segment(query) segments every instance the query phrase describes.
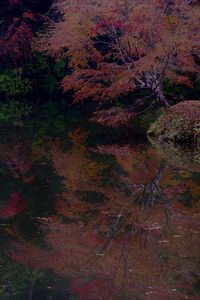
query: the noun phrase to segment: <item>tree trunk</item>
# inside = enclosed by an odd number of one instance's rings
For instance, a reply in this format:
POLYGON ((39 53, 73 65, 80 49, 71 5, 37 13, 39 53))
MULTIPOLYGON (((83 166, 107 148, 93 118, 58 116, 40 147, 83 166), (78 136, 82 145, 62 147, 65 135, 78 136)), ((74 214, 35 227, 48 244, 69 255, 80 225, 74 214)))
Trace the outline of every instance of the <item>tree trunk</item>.
POLYGON ((151 90, 154 95, 156 98, 156 99, 162 106, 169 107, 170 105, 167 100, 163 92, 163 89, 162 84, 160 81, 159 75, 158 74, 154 68, 153 71, 150 73, 142 74, 142 76, 141 78, 137 78, 137 80, 141 86, 142 87, 144 88, 145 87, 151 90))
POLYGON ((153 91, 156 97, 157 101, 166 107, 169 107, 170 105, 167 100, 164 94, 161 86, 160 85, 159 83, 153 91))
POLYGON ((158 171, 153 179, 153 180, 146 184, 142 197, 143 197, 143 200, 145 200, 149 202, 148 205, 150 204, 153 205, 157 198, 158 199, 162 194, 161 189, 159 186, 160 182, 164 175, 167 168, 167 166, 165 163, 161 163, 160 167, 158 171))

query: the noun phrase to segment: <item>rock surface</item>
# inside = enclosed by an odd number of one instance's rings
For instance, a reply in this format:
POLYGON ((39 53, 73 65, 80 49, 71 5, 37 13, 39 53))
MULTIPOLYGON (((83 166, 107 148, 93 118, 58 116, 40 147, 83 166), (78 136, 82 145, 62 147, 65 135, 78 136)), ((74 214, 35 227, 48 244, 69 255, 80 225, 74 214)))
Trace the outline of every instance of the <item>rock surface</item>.
POLYGON ((163 142, 168 141, 172 141, 179 144, 194 144, 200 146, 200 101, 194 100, 187 100, 189 101, 184 101, 170 107, 164 111, 164 112, 158 119, 150 128, 148 131, 148 136, 151 137, 160 139, 163 142))

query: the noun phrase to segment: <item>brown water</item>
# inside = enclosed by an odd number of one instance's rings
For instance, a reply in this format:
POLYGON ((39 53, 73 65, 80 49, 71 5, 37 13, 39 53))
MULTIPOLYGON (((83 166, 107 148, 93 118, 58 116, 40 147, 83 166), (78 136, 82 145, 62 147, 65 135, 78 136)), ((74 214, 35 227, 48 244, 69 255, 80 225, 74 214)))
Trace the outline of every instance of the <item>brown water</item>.
POLYGON ((145 143, 134 145, 105 145, 101 144, 91 147, 87 146, 87 133, 79 129, 69 132, 67 145, 63 140, 55 139, 45 146, 34 145, 31 141, 23 142, 15 138, 8 143, 0 144, 0 188, 0 232, 1 236, 0 257, 0 300, 42 300, 51 299, 55 300, 78 299, 82 300, 113 299, 134 299, 143 300, 200 299, 200 165, 198 153, 166 145, 159 145, 155 147, 145 143))

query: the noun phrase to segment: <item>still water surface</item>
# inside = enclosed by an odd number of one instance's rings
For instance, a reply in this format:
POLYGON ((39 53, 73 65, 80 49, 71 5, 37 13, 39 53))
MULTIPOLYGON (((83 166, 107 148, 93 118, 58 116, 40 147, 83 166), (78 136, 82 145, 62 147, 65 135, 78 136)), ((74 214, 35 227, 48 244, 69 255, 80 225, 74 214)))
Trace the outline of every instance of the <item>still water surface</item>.
POLYGON ((102 143, 92 147, 88 146, 87 133, 79 128, 67 133, 67 142, 59 139, 53 139, 46 146, 36 145, 31 141, 19 141, 16 137, 5 143, 0 144, 0 235, 1 239, 0 250, 0 300, 94 300, 103 299, 107 300, 118 299, 159 300, 200 299, 200 164, 198 153, 167 145, 152 146, 144 141, 135 145, 124 145, 116 144, 106 145, 102 143))

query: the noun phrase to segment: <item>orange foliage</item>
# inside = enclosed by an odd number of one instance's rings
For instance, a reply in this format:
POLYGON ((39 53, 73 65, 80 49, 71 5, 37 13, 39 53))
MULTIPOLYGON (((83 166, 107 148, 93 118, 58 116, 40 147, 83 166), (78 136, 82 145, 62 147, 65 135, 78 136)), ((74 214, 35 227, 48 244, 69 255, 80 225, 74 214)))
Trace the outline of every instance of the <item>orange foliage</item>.
POLYGON ((39 38, 35 46, 51 54, 68 57, 72 74, 65 77, 62 82, 62 86, 65 91, 74 90, 75 101, 82 101, 91 97, 100 101, 110 100, 121 94, 125 94, 137 88, 149 88, 161 104, 168 105, 162 90, 162 83, 164 78, 169 77, 180 83, 192 86, 186 74, 196 72, 197 68, 193 54, 198 53, 200 46, 199 40, 200 26, 199 16, 200 10, 199 6, 189 5, 187 1, 176 0, 169 4, 164 1, 154 1, 140 0, 136 1, 124 0, 85 1, 73 0, 67 1, 57 0, 54 5, 63 15, 62 21, 58 23, 50 23, 49 28, 50 34, 39 38))
POLYGON ((57 172, 63 179, 64 182, 69 189, 73 191, 76 187, 76 189, 80 188, 81 189, 86 187, 90 190, 95 188, 95 187, 99 182, 100 178, 99 174, 106 166, 102 164, 98 164, 94 161, 90 160, 87 152, 85 143, 87 138, 87 133, 80 129, 76 129, 69 133, 69 138, 72 144, 72 151, 64 151, 62 144, 56 143, 53 144, 51 154, 52 159, 57 172))

